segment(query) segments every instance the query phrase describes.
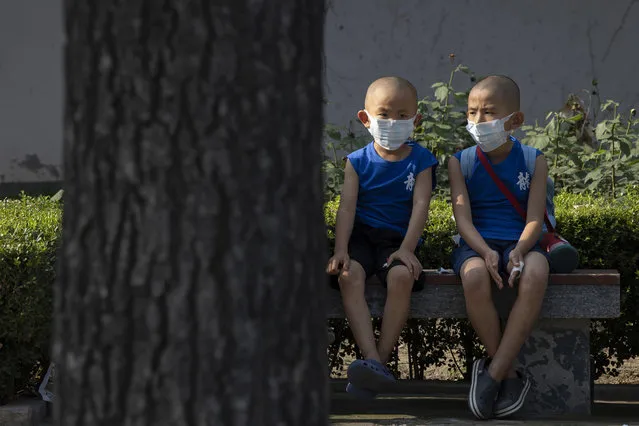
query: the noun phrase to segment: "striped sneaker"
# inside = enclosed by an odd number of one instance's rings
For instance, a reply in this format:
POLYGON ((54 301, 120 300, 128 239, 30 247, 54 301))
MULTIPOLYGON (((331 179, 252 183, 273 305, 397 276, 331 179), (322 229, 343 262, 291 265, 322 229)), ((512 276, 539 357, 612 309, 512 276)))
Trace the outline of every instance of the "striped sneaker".
POLYGON ((501 418, 513 415, 523 407, 526 398, 531 386, 530 380, 519 371, 516 371, 517 377, 504 379, 501 383, 501 387, 499 393, 498 398, 495 404, 494 411, 495 417, 501 418))
POLYGON ((494 417, 494 406, 500 387, 500 383, 494 380, 489 374, 488 370, 489 358, 477 359, 473 364, 471 380, 471 385, 469 395, 469 406, 474 415, 479 419, 489 419, 494 417))

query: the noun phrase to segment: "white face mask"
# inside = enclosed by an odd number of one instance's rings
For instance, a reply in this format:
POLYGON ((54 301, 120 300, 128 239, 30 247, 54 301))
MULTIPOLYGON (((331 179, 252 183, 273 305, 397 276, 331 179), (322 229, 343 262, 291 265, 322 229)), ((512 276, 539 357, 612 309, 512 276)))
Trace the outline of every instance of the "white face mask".
POLYGON ((415 117, 405 120, 380 119, 372 116, 366 111, 370 124, 368 130, 378 145, 387 150, 393 151, 398 149, 406 142, 413 132, 415 117))
POLYGON ((490 152, 498 148, 506 143, 510 132, 504 129, 504 124, 515 114, 513 113, 505 117, 487 122, 477 123, 469 121, 466 127, 467 130, 483 152, 490 152))

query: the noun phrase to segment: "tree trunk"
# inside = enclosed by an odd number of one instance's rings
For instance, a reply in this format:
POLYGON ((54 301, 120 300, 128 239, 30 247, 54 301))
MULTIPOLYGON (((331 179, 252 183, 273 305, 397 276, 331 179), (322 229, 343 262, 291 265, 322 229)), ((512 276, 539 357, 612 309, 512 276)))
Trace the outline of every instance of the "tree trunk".
POLYGON ((66 95, 64 164, 65 180, 63 238, 55 305, 56 424, 65 426, 194 425, 327 425, 327 372, 323 266, 326 259, 320 168, 322 113, 322 58, 324 2, 316 0, 99 0, 66 0, 66 95))

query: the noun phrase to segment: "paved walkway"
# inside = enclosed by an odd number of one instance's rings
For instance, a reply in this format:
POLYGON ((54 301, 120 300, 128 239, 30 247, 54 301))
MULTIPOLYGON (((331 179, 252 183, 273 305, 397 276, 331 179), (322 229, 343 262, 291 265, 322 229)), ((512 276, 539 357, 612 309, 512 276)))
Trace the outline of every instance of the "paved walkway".
MULTIPOLYGON (((381 397, 373 401, 362 401, 353 399, 343 392, 333 392, 331 400, 331 423, 335 426, 383 426, 462 425, 579 425, 587 426, 594 425, 639 426, 639 395, 631 401, 599 401, 595 404, 592 417, 586 418, 569 418, 549 420, 525 420, 519 419, 479 421, 474 418, 468 409, 465 395, 455 391, 454 387, 446 386, 443 392, 429 392, 429 396, 401 394, 381 397)), ((53 426, 51 419, 39 426, 53 426)), ((614 396, 610 391, 601 397, 614 396)), ((616 396, 624 396, 623 392, 616 391, 616 396)), ((631 389, 633 396, 635 389, 631 389)))
POLYGON ((529 425, 639 425, 639 402, 597 402, 593 410, 593 415, 588 418, 566 418, 559 420, 523 420, 519 419, 482 421, 475 420, 469 410, 464 396, 439 395, 430 397, 402 395, 382 397, 372 401, 364 401, 354 400, 344 393, 334 393, 331 402, 331 421, 332 425, 351 426, 401 425, 411 426, 426 425, 516 425, 524 424, 529 425))

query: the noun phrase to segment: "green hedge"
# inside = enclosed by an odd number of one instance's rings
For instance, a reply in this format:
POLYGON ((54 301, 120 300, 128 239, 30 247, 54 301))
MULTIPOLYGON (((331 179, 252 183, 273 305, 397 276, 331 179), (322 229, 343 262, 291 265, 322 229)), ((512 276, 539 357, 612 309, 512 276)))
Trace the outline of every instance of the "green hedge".
POLYGON ((26 389, 33 388, 34 378, 39 375, 39 369, 47 367, 50 349, 52 306, 52 293, 55 276, 55 262, 60 233, 61 210, 59 204, 42 197, 36 198, 24 197, 18 200, 10 200, 0 201, 0 345, 0 403, 5 403, 26 389))
MULTIPOLYGON (((61 205, 47 198, 24 197, 18 200, 0 200, 0 345, 0 402, 6 402, 26 389, 32 389, 36 378, 49 362, 53 289, 56 255, 61 233, 61 205)), ((557 214, 561 232, 581 250, 582 267, 618 269, 622 275, 622 318, 593 323, 592 341, 594 374, 615 373, 614 368, 625 359, 639 355, 639 322, 637 282, 639 278, 639 190, 634 189, 616 201, 588 196, 562 194, 557 197, 557 214)), ((474 356, 481 350, 468 324, 462 321, 420 321, 412 320, 401 337, 409 345, 410 377, 422 378, 427 365, 441 364, 445 352, 457 351, 459 361, 474 356)), ((421 255, 424 265, 431 267, 450 267, 450 256, 453 246, 451 236, 456 232, 448 200, 434 199, 432 203, 429 222, 426 228, 426 243, 421 255)), ((337 368, 345 355, 356 354, 347 328, 341 322, 342 332, 330 351, 332 367, 337 368)), ((325 211, 327 225, 334 225, 338 200, 327 203, 325 211)))
MULTIPOLYGON (((561 234, 580 250, 581 268, 606 269, 617 269, 621 273, 622 287, 622 316, 617 319, 593 322, 591 340, 594 378, 604 374, 616 375, 616 368, 626 359, 639 355, 639 291, 637 285, 639 273, 639 189, 633 188, 615 201, 586 195, 560 194, 556 197, 556 214, 561 234)), ((440 364, 444 353, 455 350, 458 359, 466 360, 479 354, 481 349, 466 321, 412 320, 401 338, 408 344, 411 369, 410 378, 421 378, 427 366, 440 364)), ((431 204, 428 223, 425 229, 425 243, 420 255, 423 265, 428 268, 451 267, 450 258, 453 247, 452 235, 456 233, 449 200, 434 199, 431 204)), ((325 211, 326 222, 330 229, 334 224, 339 198, 326 204, 325 211)), ((355 353, 348 330, 343 330, 341 346, 343 354, 355 353)), ((336 356, 331 359, 333 369, 341 367, 341 357, 336 356)), ((328 235, 332 245, 333 233, 329 231, 328 235)), ((341 325, 333 323, 338 329, 341 325)))

